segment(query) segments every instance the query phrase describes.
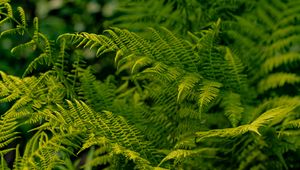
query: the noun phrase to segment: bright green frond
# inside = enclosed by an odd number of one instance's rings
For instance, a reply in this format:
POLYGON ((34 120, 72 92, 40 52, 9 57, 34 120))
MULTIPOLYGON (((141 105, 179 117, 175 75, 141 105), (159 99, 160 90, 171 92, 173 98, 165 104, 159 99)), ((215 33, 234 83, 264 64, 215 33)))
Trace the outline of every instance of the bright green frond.
POLYGON ((200 93, 198 99, 198 103, 200 111, 201 112, 205 111, 205 107, 206 107, 214 100, 219 96, 220 89, 222 86, 222 84, 217 82, 204 82, 202 87, 200 89, 200 93))
POLYGON ((287 84, 292 84, 290 85, 296 84, 300 82, 300 77, 297 75, 293 73, 286 73, 282 72, 280 73, 275 73, 271 74, 267 77, 266 78, 261 80, 258 85, 258 91, 259 93, 263 93, 267 91, 268 90, 280 87, 282 87, 287 84))

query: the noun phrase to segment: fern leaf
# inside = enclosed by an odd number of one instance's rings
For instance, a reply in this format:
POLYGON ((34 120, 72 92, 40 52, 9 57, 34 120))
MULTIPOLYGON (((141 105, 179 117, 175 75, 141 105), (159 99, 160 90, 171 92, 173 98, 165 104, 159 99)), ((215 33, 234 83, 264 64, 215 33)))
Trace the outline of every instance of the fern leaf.
POLYGON ((25 13, 22 7, 18 7, 17 9, 19 13, 21 19, 22 25, 24 28, 25 28, 27 24, 26 21, 25 13))
POLYGON ((271 89, 278 88, 276 87, 281 87, 287 84, 295 84, 300 82, 300 78, 298 75, 291 73, 287 73, 281 72, 283 73, 275 73, 271 74, 266 78, 260 81, 258 85, 258 91, 259 93, 263 93, 268 90, 271 89))
POLYGON ((13 53, 13 54, 18 50, 26 49, 31 47, 33 51, 34 50, 36 49, 36 43, 33 41, 29 41, 29 42, 22 44, 19 45, 11 49, 11 53, 13 53))
POLYGON ((51 62, 51 60, 49 55, 45 53, 42 53, 42 54, 33 60, 26 69, 23 74, 23 78, 24 77, 29 74, 33 72, 39 65, 47 65, 49 66, 51 62))
POLYGON ((1 32, 0 37, 7 36, 15 35, 18 34, 23 31, 23 28, 19 27, 18 28, 14 28, 2 31, 1 32))
POLYGON ((180 72, 175 68, 170 68, 166 65, 162 63, 158 62, 157 62, 153 64, 153 66, 142 71, 142 74, 153 74, 160 77, 163 81, 170 82, 174 81, 180 76, 180 72))
POLYGON ((241 113, 242 114, 244 110, 244 109, 242 106, 240 96, 239 94, 234 93, 230 92, 232 93, 225 93, 222 99, 223 100, 221 106, 223 106, 225 111, 225 115, 229 120, 231 124, 233 127, 237 127, 242 117, 241 113))
POLYGON ((131 73, 137 72, 135 71, 139 69, 137 68, 141 68, 146 66, 152 63, 152 60, 148 57, 141 57, 135 61, 131 69, 131 73))
POLYGON ((198 77, 200 76, 193 74, 189 74, 191 75, 187 75, 182 78, 178 86, 178 89, 177 102, 184 100, 185 96, 186 96, 190 93, 197 83, 198 82, 200 81, 201 77, 198 77))
POLYGON ((197 142, 199 142, 206 139, 207 138, 219 137, 220 138, 234 138, 242 135, 248 132, 249 130, 249 126, 245 125, 242 125, 237 127, 231 128, 218 129, 212 130, 201 132, 196 132, 197 142))
POLYGON ((265 112, 252 122, 252 123, 232 128, 228 128, 212 130, 201 132, 196 132, 197 139, 196 141, 198 142, 206 139, 207 138, 217 137, 222 138, 234 138, 242 135, 250 131, 254 132, 259 135, 261 135, 259 131, 258 130, 260 127, 268 125, 271 122, 277 117, 280 117, 281 119, 294 109, 294 107, 289 107, 285 106, 287 107, 279 107, 272 109, 269 110, 265 112))
POLYGON ((267 55, 268 54, 272 54, 271 55, 276 53, 276 51, 283 51, 288 48, 292 46, 294 44, 298 44, 296 43, 300 42, 300 38, 296 35, 290 35, 292 36, 285 37, 281 39, 276 41, 269 46, 266 50, 267 55))
POLYGON ((13 18, 13 11, 11 5, 9 3, 5 3, 4 6, 6 8, 8 17, 13 18))
POLYGON ((218 97, 219 93, 220 90, 218 89, 222 87, 222 84, 217 82, 204 82, 202 87, 200 89, 200 93, 198 99, 198 103, 200 112, 203 112, 206 106, 212 102, 212 101, 218 97))
POLYGON ((202 149, 187 150, 179 149, 172 151, 160 162, 158 166, 160 166, 165 162, 169 160, 174 159, 178 161, 178 160, 183 159, 187 157, 191 157, 197 155, 202 155, 200 156, 206 155, 210 155, 212 156, 216 154, 217 149, 213 148, 200 148, 202 149))
POLYGON ((295 129, 298 128, 296 129, 300 128, 300 119, 295 119, 297 120, 292 120, 285 123, 284 122, 283 128, 293 128, 295 129))
POLYGON ((230 88, 235 89, 236 89, 239 91, 244 91, 245 89, 246 79, 246 75, 242 74, 243 69, 244 70, 241 60, 233 54, 229 48, 226 48, 225 60, 227 61, 228 73, 226 73, 230 75, 225 75, 228 82, 232 87, 230 88))
POLYGON ((286 106, 284 107, 278 107, 267 111, 261 115, 255 120, 250 124, 249 129, 249 130, 254 132, 260 135, 259 131, 258 133, 258 128, 262 126, 264 126, 268 124, 276 118, 281 118, 285 116, 289 113, 295 108, 291 106, 286 106))
POLYGON ((300 54, 295 52, 291 52, 287 53, 270 58, 265 61, 262 65, 262 70, 264 74, 270 73, 270 72, 279 67, 283 65, 287 65, 298 62, 300 59, 300 54))
POLYGON ((275 40, 279 40, 285 37, 297 34, 300 32, 300 26, 296 25, 290 25, 284 24, 288 26, 284 26, 286 27, 276 29, 272 34, 272 38, 275 40))
POLYGON ((33 35, 32 40, 36 42, 39 42, 39 22, 37 17, 34 17, 33 22, 34 31, 33 35))

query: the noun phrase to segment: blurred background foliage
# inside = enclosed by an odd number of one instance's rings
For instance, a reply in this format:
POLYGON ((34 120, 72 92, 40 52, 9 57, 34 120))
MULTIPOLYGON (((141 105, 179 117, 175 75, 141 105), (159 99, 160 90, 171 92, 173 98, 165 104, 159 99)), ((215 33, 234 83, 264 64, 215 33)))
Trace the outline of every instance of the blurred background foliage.
MULTIPOLYGON (((20 0, 12 0, 11 3, 16 9, 20 5, 25 11, 27 16, 26 20, 32 23, 33 17, 37 16, 41 22, 39 22, 41 32, 48 36, 48 38, 54 42, 59 34, 70 32, 80 32, 82 31, 100 33, 103 31, 103 21, 108 17, 112 17, 117 1, 113 0, 92 0, 88 1, 76 0, 20 0)), ((36 56, 32 51, 23 51, 22 54, 14 55, 10 53, 11 48, 16 45, 15 42, 19 42, 19 43, 28 41, 29 37, 24 36, 21 40, 19 36, 10 35, 10 37, 2 38, 0 42, 0 54, 1 52, 0 64, 1 70, 14 75, 21 76, 28 65, 36 56)), ((6 30, 14 25, 6 24, 0 28, 0 31, 6 30)))

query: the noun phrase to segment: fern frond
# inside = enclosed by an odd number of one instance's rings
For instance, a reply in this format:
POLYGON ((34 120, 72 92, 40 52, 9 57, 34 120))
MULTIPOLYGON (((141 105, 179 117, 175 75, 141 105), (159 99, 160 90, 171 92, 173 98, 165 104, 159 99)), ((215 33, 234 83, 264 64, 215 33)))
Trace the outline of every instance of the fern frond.
POLYGON ((24 72, 23 77, 31 73, 35 70, 36 70, 37 67, 41 65, 48 65, 48 67, 51 62, 50 56, 45 53, 42 53, 42 54, 33 60, 28 66, 24 72))
POLYGON ((182 78, 181 81, 178 86, 178 91, 177 100, 178 102, 184 100, 185 97, 190 93, 191 93, 192 90, 201 79, 202 78, 197 75, 193 74, 189 75, 187 75, 182 78))
POLYGON ((227 67, 228 71, 226 70, 225 78, 229 85, 233 86, 230 88, 235 89, 239 92, 241 92, 245 91, 246 87, 246 75, 242 73, 244 69, 244 67, 240 59, 232 53, 230 49, 227 46, 226 50, 225 59, 227 62, 227 67))
POLYGON ((17 51, 19 50, 26 49, 30 48, 34 50, 36 47, 36 45, 34 41, 29 41, 29 42, 22 44, 19 45, 11 49, 11 53, 13 53, 13 54, 17 51))
POLYGON ((174 162, 179 162, 179 161, 188 157, 190 157, 198 155, 204 156, 207 155, 214 156, 216 153, 217 149, 213 148, 200 148, 202 149, 187 150, 179 149, 172 151, 163 159, 162 160, 158 165, 159 166, 165 162, 170 160, 173 159, 176 161, 174 162))
POLYGON ((279 67, 284 65, 287 66, 291 65, 293 63, 297 63, 300 59, 300 54, 296 52, 291 52, 287 53, 273 57, 268 59, 262 64, 261 69, 264 75, 265 74, 272 72, 275 69, 279 67))
POLYGON ((291 106, 286 107, 282 106, 283 107, 278 107, 267 111, 261 115, 255 120, 250 124, 249 129, 249 130, 254 132, 260 135, 259 131, 258 133, 258 128, 265 125, 269 124, 272 121, 278 118, 281 119, 282 119, 295 108, 291 106))
POLYGON ((205 139, 206 138, 218 137, 223 138, 232 138, 237 137, 246 133, 249 131, 249 126, 245 125, 243 125, 233 128, 227 128, 221 129, 211 130, 204 132, 196 132, 196 136, 198 137, 196 141, 199 142, 205 139))
POLYGON ((292 73, 288 73, 280 72, 282 73, 278 72, 280 73, 275 73, 271 74, 267 77, 266 78, 261 80, 258 85, 258 91, 259 93, 263 93, 267 91, 268 90, 276 88, 281 87, 287 84, 296 84, 300 82, 300 77, 296 74, 292 73))
POLYGON ((22 25, 25 29, 27 25, 24 9, 22 7, 18 7, 17 9, 19 13, 21 19, 22 25))
POLYGON ((284 122, 283 128, 290 128, 299 129, 300 127, 300 119, 295 119, 297 120, 292 120, 285 123, 284 122))
POLYGON ((27 144, 23 155, 18 165, 21 167, 26 167, 30 169, 37 169, 41 168, 46 169, 51 169, 63 163, 62 159, 60 156, 62 151, 63 152, 71 154, 73 153, 72 148, 76 148, 77 144, 72 141, 72 140, 76 135, 71 133, 63 135, 61 134, 55 134, 54 133, 52 137, 50 137, 44 132, 39 132, 34 135, 27 144))
POLYGON ((79 91, 79 95, 82 95, 83 99, 91 106, 97 111, 107 110, 111 110, 113 108, 111 108, 113 101, 116 96, 116 91, 115 93, 116 88, 114 84, 110 83, 108 80, 104 82, 97 81, 95 76, 92 73, 91 69, 87 68, 89 69, 83 70, 85 71, 80 72, 79 77, 81 83, 79 91))
POLYGON ((114 18, 113 20, 104 22, 108 26, 112 25, 117 26, 121 28, 125 28, 133 31, 144 32, 146 27, 157 27, 163 25, 169 28, 174 28, 178 32, 186 33, 187 26, 192 27, 193 25, 189 23, 196 19, 201 20, 199 14, 193 13, 189 11, 200 10, 198 1, 190 1, 191 5, 189 7, 183 3, 178 1, 170 2, 159 2, 151 0, 152 1, 145 1, 141 0, 133 2, 125 0, 121 2, 117 9, 117 13, 122 13, 123 15, 114 18), (178 16, 183 16, 180 18, 176 17, 178 16))
POLYGON ((265 112, 253 121, 252 123, 235 127, 233 128, 228 128, 212 130, 201 132, 196 132, 197 140, 198 142, 204 140, 207 138, 217 137, 222 138, 234 138, 242 135, 250 131, 251 131, 259 135, 261 135, 259 131, 257 130, 261 127, 267 125, 278 117, 282 119, 285 116, 294 109, 294 107, 288 106, 283 107, 282 105, 282 107, 278 107, 273 109, 271 109, 265 112))
POLYGON ((258 93, 261 97, 265 94, 282 91, 278 88, 291 85, 294 87, 299 81, 298 72, 294 72, 298 64, 299 52, 295 49, 299 42, 299 38, 297 35, 299 31, 299 23, 297 22, 299 7, 291 4, 295 4, 300 3, 297 1, 269 0, 263 0, 258 2, 256 6, 251 13, 241 16, 236 17, 237 21, 232 25, 232 31, 227 32, 237 42, 235 47, 242 56, 245 63, 249 63, 250 71, 250 77, 253 77, 251 81, 257 88, 258 93))
POLYGON ((13 18, 13 12, 12 7, 9 3, 5 3, 4 6, 6 8, 8 17, 13 18))
POLYGON ((130 150, 137 151, 144 157, 151 156, 151 155, 145 153, 151 153, 151 145, 144 141, 142 136, 139 131, 132 126, 128 124, 126 120, 122 117, 113 115, 111 112, 105 111, 101 114, 94 111, 88 106, 83 102, 78 101, 72 102, 67 100, 68 106, 68 111, 62 106, 58 105, 58 108, 61 110, 62 116, 65 120, 67 124, 64 126, 70 126, 79 130, 83 131, 92 138, 87 138, 84 143, 82 150, 94 145, 98 145, 99 144, 96 139, 109 139, 110 143, 114 143, 130 149, 130 150))
POLYGON ((5 118, 1 117, 0 122, 0 147, 1 149, 7 146, 11 143, 19 137, 17 136, 19 133, 15 131, 18 126, 19 126, 15 119, 5 118))
POLYGON ((200 89, 200 93, 198 99, 198 103, 200 112, 202 112, 206 109, 204 108, 215 99, 218 97, 220 90, 220 89, 222 86, 222 84, 217 82, 204 82, 202 87, 200 89))
POLYGON ((272 38, 275 40, 279 40, 287 36, 292 35, 298 34, 300 31, 300 26, 296 25, 289 25, 285 26, 286 27, 276 29, 272 34, 272 38))
POLYGON ((223 106, 225 111, 225 115, 229 120, 231 124, 233 127, 237 127, 242 117, 242 112, 243 114, 244 109, 242 106, 241 102, 240 95, 235 93, 229 92, 231 93, 225 93, 223 96, 223 100, 221 104, 221 106, 223 106))
POLYGON ((300 38, 297 35, 293 34, 291 35, 278 40, 271 44, 270 45, 266 50, 266 53, 270 55, 272 55, 276 54, 277 51, 285 51, 287 49, 300 42, 300 38))
POLYGON ((131 69, 131 72, 132 74, 136 72, 137 69, 138 71, 138 69, 149 65, 153 62, 152 61, 149 57, 142 57, 138 59, 134 62, 134 63, 131 69))
POLYGON ((10 102, 20 97, 21 93, 22 93, 19 87, 22 83, 22 81, 18 78, 13 76, 9 76, 4 73, 5 72, 0 71, 0 73, 2 80, 0 83, 1 85, 1 97, 4 97, 0 99, 0 103, 6 102, 10 102))
POLYGON ((19 27, 15 28, 2 31, 1 32, 0 37, 7 36, 15 35, 18 34, 23 31, 23 28, 19 27))
POLYGON ((143 71, 142 70, 142 74, 151 74, 155 76, 159 76, 161 80, 166 82, 170 82, 174 81, 180 77, 180 71, 176 68, 170 68, 166 65, 162 63, 158 62, 151 66, 153 67, 148 68, 143 71))

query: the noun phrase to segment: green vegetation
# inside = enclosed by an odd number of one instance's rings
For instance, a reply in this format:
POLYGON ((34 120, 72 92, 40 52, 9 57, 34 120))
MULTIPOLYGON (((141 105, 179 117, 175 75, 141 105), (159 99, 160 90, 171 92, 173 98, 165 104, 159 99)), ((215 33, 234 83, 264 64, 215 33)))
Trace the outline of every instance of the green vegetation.
MULTIPOLYGON (((113 13, 103 11, 103 17, 98 20, 96 15, 86 21, 80 31, 63 24, 61 28, 58 24, 47 29, 45 13, 38 18, 28 14, 23 8, 8 0, 0 0, 1 41, 12 43, 10 49, 1 49, 1 53, 4 57, 0 62, 0 169, 38 169, 70 170, 81 169, 87 170, 98 169, 145 169, 161 170, 165 169, 200 170, 222 169, 254 170, 283 169, 300 169, 300 96, 299 92, 300 74, 298 70, 300 59, 300 0, 218 0, 214 1, 194 0, 139 0, 103 1, 99 8, 107 3, 115 4, 113 13), (26 58, 26 68, 22 62, 22 75, 8 64, 9 56, 26 58), (55 33, 50 28, 58 29, 55 33)), ((74 0, 74 11, 84 9, 89 4, 74 0)), ((72 15, 72 9, 57 13, 72 15)), ((81 11, 81 17, 86 17, 90 13, 81 11)), ((74 19, 65 22, 76 24, 79 20, 74 19)), ((54 23, 59 20, 51 18, 54 23)))

